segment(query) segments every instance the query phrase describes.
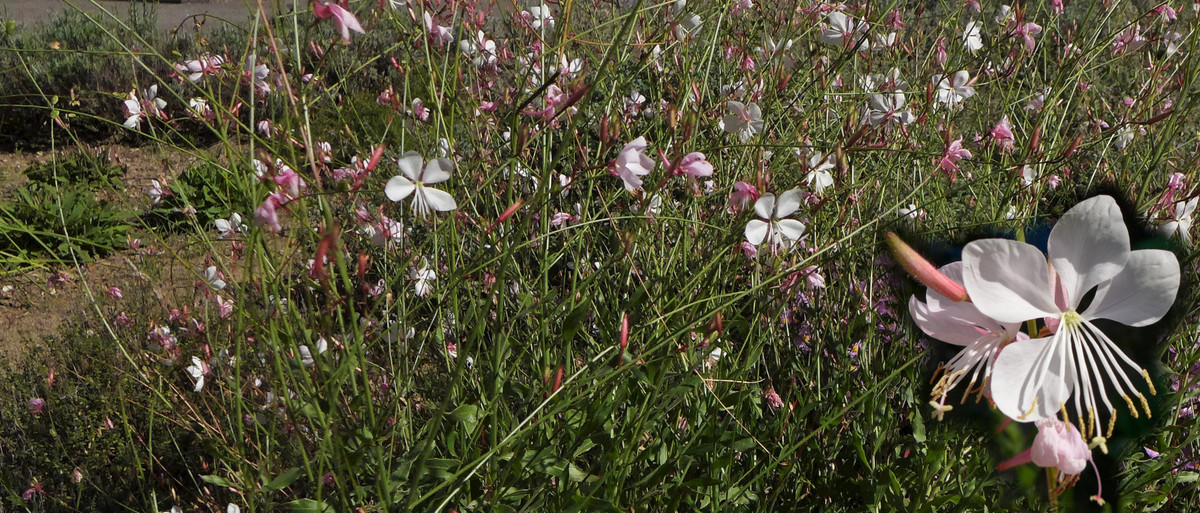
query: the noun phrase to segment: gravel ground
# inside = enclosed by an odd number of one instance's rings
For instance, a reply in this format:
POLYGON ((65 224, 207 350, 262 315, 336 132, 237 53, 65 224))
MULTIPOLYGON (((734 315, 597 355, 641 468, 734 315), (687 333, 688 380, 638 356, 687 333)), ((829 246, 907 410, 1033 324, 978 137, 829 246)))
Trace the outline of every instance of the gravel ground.
MULTIPOLYGON (((90 12, 100 13, 103 8, 126 20, 130 8, 146 8, 143 2, 100 0, 96 2, 89 0, 0 0, 0 19, 15 19, 18 23, 32 24, 49 20, 55 12, 74 7, 90 12)), ((257 8, 258 0, 182 0, 184 3, 163 3, 152 6, 158 11, 158 27, 163 30, 169 30, 179 26, 191 16, 207 14, 233 22, 245 22, 257 8)), ((269 9, 276 4, 276 0, 262 0, 262 4, 269 9)), ((183 26, 190 27, 190 21, 183 26)))

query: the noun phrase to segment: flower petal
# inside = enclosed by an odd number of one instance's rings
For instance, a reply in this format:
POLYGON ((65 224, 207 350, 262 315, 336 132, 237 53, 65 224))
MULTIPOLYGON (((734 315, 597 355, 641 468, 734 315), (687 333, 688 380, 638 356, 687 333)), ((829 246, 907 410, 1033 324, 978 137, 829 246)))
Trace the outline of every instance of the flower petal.
POLYGON ((793 219, 781 219, 774 223, 776 228, 783 237, 789 241, 794 242, 799 240, 803 237, 806 227, 803 222, 793 219))
POLYGON ((385 186, 385 193, 389 199, 395 202, 401 201, 413 193, 416 188, 415 184, 403 176, 398 175, 390 179, 385 186))
MULTIPOLYGON (((1001 333, 1007 331, 1003 324, 981 313, 975 304, 967 301, 957 302, 949 299, 932 289, 927 289, 926 294, 927 310, 929 314, 945 320, 942 322, 953 323, 967 328, 972 335, 962 343, 942 338, 922 328, 930 336, 949 343, 961 345, 972 341, 980 336, 985 332, 1001 333)), ((958 284, 962 284, 962 261, 945 265, 938 270, 958 284)))
POLYGON ((990 387, 992 398, 999 410, 1007 416, 1019 422, 1030 422, 1046 418, 1054 418, 1062 405, 1069 397, 1074 388, 1073 361, 1065 362, 1065 378, 1057 374, 1063 354, 1061 350, 1049 358, 1042 358, 1041 354, 1048 344, 1054 343, 1051 337, 1018 341, 1004 347, 994 363, 990 387), (1047 373, 1040 386, 1035 388, 1038 372, 1043 370, 1047 373))
POLYGON ((1063 312, 1055 305, 1045 260, 1040 250, 1026 243, 1003 239, 984 239, 968 243, 963 254, 963 283, 972 301, 983 314, 1002 323, 1017 323, 1041 317, 1056 317, 1063 312))
POLYGON ((955 316, 953 311, 946 310, 940 311, 931 311, 930 306, 923 302, 917 300, 916 296, 911 296, 909 303, 909 309, 914 321, 923 332, 936 339, 954 345, 965 346, 985 335, 973 325, 965 322, 955 316))
POLYGON ((429 161, 426 166, 423 174, 421 177, 422 184, 433 184, 443 182, 450 178, 449 172, 454 170, 454 162, 446 158, 440 158, 429 161))
POLYGON ((786 217, 797 211, 801 203, 801 191, 797 188, 785 192, 779 195, 776 203, 775 212, 775 218, 781 218, 786 217))
POLYGON ((426 187, 422 187, 422 191, 424 195, 428 205, 437 211, 442 212, 453 210, 457 208, 456 200, 447 192, 432 188, 426 187))
POLYGON ((1173 253, 1163 250, 1148 249, 1131 252, 1127 265, 1115 278, 1100 285, 1092 302, 1082 316, 1089 320, 1100 318, 1113 320, 1130 326, 1139 327, 1150 325, 1161 319, 1174 303, 1180 282, 1180 270, 1178 261, 1173 253))
POLYGON ((756 246, 761 244, 765 239, 769 230, 769 225, 767 222, 757 219, 755 219, 748 222, 744 231, 747 241, 756 246))
POLYGON ((1049 260, 1066 288, 1070 308, 1076 307, 1086 292, 1117 275, 1126 264, 1130 253, 1129 234, 1122 218, 1120 209, 1111 196, 1096 196, 1074 206, 1061 218, 1051 231, 1048 242, 1049 260))
POLYGON ((772 193, 766 193, 759 197, 754 206, 755 211, 758 216, 763 219, 771 219, 775 205, 775 195, 772 193))
POLYGON ((398 165, 404 176, 413 181, 417 181, 421 178, 419 176, 423 162, 423 158, 418 152, 410 151, 402 155, 398 160, 398 165))

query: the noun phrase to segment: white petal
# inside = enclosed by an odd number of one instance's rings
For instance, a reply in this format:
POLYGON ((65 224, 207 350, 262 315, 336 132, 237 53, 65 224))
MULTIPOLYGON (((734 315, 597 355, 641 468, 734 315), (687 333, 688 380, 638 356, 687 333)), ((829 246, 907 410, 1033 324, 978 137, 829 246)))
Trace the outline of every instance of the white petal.
POLYGON ((769 225, 764 221, 755 219, 748 222, 744 231, 747 241, 756 246, 761 244, 765 239, 769 230, 769 225))
POLYGON ((795 212, 799 207, 801 203, 801 191, 798 189, 793 189, 783 193, 778 197, 775 208, 775 217, 780 218, 788 216, 795 212))
POLYGON ((744 116, 746 109, 745 105, 740 102, 734 101, 729 101, 726 106, 729 111, 731 111, 734 116, 741 118, 744 116))
POLYGON ((1045 259, 1040 250, 1026 243, 1003 239, 984 239, 970 242, 963 251, 963 283, 972 301, 983 314, 1002 323, 1017 323, 1041 317, 1057 316, 1063 312, 1055 305, 1045 259))
POLYGON ((423 162, 423 158, 418 152, 410 151, 402 155, 398 160, 398 165, 401 171, 409 180, 416 181, 420 180, 419 176, 423 162))
POLYGON ((777 230, 788 240, 793 242, 801 239, 807 227, 800 221, 793 219, 781 219, 774 223, 777 230))
POLYGON ((422 183, 427 184, 433 184, 443 182, 450 178, 449 172, 454 169, 454 162, 447 158, 439 158, 430 161, 426 166, 423 174, 421 178, 422 183))
POLYGON ((423 187, 422 191, 429 206, 437 211, 442 212, 453 210, 457 208, 456 200, 448 193, 440 190, 427 187, 423 187))
POLYGON ((1030 422, 1046 418, 1054 418, 1073 390, 1074 382, 1073 362, 1067 361, 1065 367, 1066 379, 1057 375, 1061 353, 1050 358, 1039 358, 1046 345, 1052 343, 1051 337, 1018 341, 1004 347, 994 363, 990 387, 993 400, 999 410, 1007 416, 1019 422, 1030 422), (1049 372, 1039 388, 1034 387, 1039 364, 1049 372))
POLYGON ((1117 275, 1125 265, 1130 253, 1129 235, 1118 206, 1110 196, 1097 196, 1084 201, 1071 208, 1052 229, 1048 242, 1049 260, 1066 288, 1070 307, 1075 308, 1086 292, 1117 275))
POLYGON ((395 202, 400 201, 412 194, 416 188, 415 184, 403 176, 398 175, 390 179, 385 186, 385 193, 389 199, 395 202))
POLYGON ((1088 320, 1100 318, 1113 320, 1134 327, 1148 326, 1161 319, 1173 305, 1180 283, 1180 267, 1175 255, 1169 251, 1149 249, 1133 251, 1125 268, 1112 280, 1100 285, 1092 303, 1082 315, 1088 320))
POLYGON ((912 295, 909 302, 909 307, 913 320, 923 332, 936 339, 954 345, 965 346, 985 335, 971 323, 964 322, 957 316, 957 312, 949 310, 931 311, 929 305, 918 300, 912 295))
POLYGON ((763 219, 771 219, 775 205, 775 197, 773 193, 766 193, 759 197, 754 206, 755 211, 758 216, 763 219))

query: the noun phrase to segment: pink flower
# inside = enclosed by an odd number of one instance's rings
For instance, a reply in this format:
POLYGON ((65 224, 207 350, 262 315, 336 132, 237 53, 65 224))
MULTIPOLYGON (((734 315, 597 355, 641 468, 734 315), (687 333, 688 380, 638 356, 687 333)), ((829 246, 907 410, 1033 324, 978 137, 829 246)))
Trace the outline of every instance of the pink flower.
POLYGON ((29 399, 27 406, 28 410, 31 414, 38 415, 42 412, 44 408, 46 403, 44 399, 37 397, 29 399))
POLYGON ((640 136, 624 146, 613 163, 610 167, 610 173, 622 179, 624 185, 627 191, 632 192, 641 189, 643 182, 640 177, 649 174, 654 166, 654 161, 644 153, 647 146, 646 138, 640 136))
POLYGON ((446 26, 441 26, 435 23, 430 13, 426 11, 423 16, 424 24, 430 40, 436 47, 443 47, 452 42, 454 38, 452 30, 446 26))
POLYGON ((279 165, 279 172, 275 175, 274 180, 276 184, 282 187, 288 199, 294 199, 299 197, 301 189, 306 187, 306 185, 298 174, 291 168, 285 165, 279 165))
POLYGON ((567 225, 568 223, 576 221, 575 216, 565 212, 558 212, 553 215, 550 221, 550 225, 553 227, 559 227, 567 225))
POLYGON ((218 307, 219 317, 223 319, 228 318, 233 312, 234 301, 232 299, 226 300, 221 295, 216 296, 216 300, 218 307))
POLYGON ((108 289, 108 294, 110 298, 115 299, 119 299, 123 298, 123 294, 120 288, 115 286, 108 289))
POLYGON ((946 149, 938 165, 940 169, 948 174, 953 179, 960 168, 957 163, 963 159, 971 159, 974 157, 970 151, 962 147, 962 136, 951 142, 946 149))
POLYGON ((255 214, 255 220, 256 224, 267 227, 278 234, 282 229, 278 219, 277 208, 283 204, 283 200, 279 197, 279 193, 274 193, 268 197, 261 206, 256 209, 255 214))
POLYGON ((1016 29, 1015 34, 1023 38, 1026 49, 1031 52, 1036 48, 1036 42, 1033 36, 1040 34, 1042 30, 1041 26, 1032 22, 1027 22, 1016 29))
POLYGON ((760 194, 754 186, 743 181, 739 181, 734 184, 734 192, 730 195, 729 204, 731 210, 736 211, 747 208, 759 198, 760 194))
POLYGON ((714 168, 706 159, 705 154, 698 152, 693 152, 684 156, 675 167, 674 174, 684 174, 698 178, 703 178, 712 176, 714 168))
POLYGON ((1000 149, 1001 153, 1007 153, 1012 152, 1015 148, 1015 138, 1012 131, 1012 125, 1006 114, 989 133, 1000 149))
POLYGON ((314 0, 312 8, 315 16, 319 19, 332 19, 344 42, 349 43, 350 39, 349 32, 352 30, 361 34, 366 34, 359 21, 353 13, 337 3, 330 3, 329 0, 314 0))
MULTIPOLYGON (((1066 480, 1071 476, 1078 476, 1086 467, 1088 462, 1092 460, 1091 450, 1088 443, 1084 440, 1075 426, 1056 419, 1047 418, 1037 421, 1038 432, 1031 447, 997 466, 999 472, 1022 464, 1031 462, 1043 468, 1054 468, 1059 471, 1058 482, 1065 487, 1072 484, 1066 480)), ((1098 492, 1092 499, 1104 504, 1098 492)), ((1097 481, 1100 482, 1098 471, 1093 467, 1097 474, 1097 481)))
POLYGON ((752 259, 756 258, 758 254, 757 246, 747 241, 742 241, 739 246, 745 256, 752 259))
POLYGON ((769 387, 764 393, 764 398, 771 409, 777 410, 784 405, 783 401, 773 387, 769 387))

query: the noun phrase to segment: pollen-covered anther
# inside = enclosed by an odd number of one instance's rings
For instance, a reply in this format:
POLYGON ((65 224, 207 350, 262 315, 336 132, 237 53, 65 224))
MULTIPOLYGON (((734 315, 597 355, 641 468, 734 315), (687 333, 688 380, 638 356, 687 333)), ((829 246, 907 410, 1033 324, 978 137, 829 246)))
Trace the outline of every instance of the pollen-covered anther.
POLYGON ((1127 394, 1121 394, 1121 396, 1125 401, 1130 411, 1134 418, 1139 418, 1139 414, 1137 409, 1131 399, 1127 394))
POLYGON ((1031 405, 1030 409, 1019 416, 1016 420, 1023 420, 1031 415, 1037 408, 1037 404, 1040 397, 1035 397, 1031 405))
POLYGON ((1089 449, 1093 449, 1099 447, 1104 454, 1108 454, 1107 442, 1107 438, 1098 436, 1092 438, 1089 444, 1089 449))
POLYGON ((1157 395, 1156 389, 1152 380, 1147 370, 1142 368, 1142 374, 1150 390, 1151 395, 1157 395))
MULTIPOLYGON (((1139 392, 1138 396, 1140 400, 1142 406, 1145 412, 1146 412, 1147 418, 1152 418, 1152 413, 1145 397, 1142 393, 1139 392)), ((1136 418, 1136 413, 1135 416, 1136 418)))

